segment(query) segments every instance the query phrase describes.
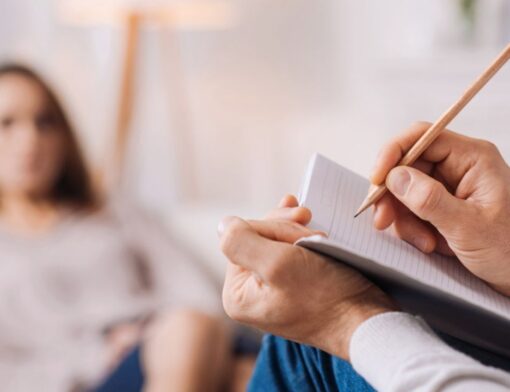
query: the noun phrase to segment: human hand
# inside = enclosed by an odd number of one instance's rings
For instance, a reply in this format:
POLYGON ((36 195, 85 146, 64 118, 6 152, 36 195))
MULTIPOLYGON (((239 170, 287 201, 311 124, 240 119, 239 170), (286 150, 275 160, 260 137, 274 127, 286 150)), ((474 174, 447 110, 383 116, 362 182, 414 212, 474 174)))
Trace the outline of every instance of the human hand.
POLYGON ((300 343, 308 344, 348 360, 349 343, 353 333, 362 322, 377 314, 393 310, 395 306, 385 294, 356 271, 342 264, 293 244, 297 239, 317 233, 301 225, 282 218, 285 213, 302 214, 293 207, 282 207, 269 215, 272 220, 260 221, 245 221, 236 217, 225 218, 220 225, 219 232, 222 250, 229 260, 223 292, 223 304, 228 315, 235 320, 300 343))
MULTIPOLYGON (((306 226, 310 222, 312 218, 312 214, 311 210, 303 206, 299 206, 299 201, 294 195, 288 194, 282 198, 277 207, 269 212, 264 218, 264 220, 284 220, 297 223, 301 225, 306 226)), ((322 233, 320 234, 326 235, 326 233, 322 233)))
POLYGON ((385 178, 389 192, 375 204, 374 226, 381 230, 392 225, 397 235, 426 253, 435 251, 448 255, 454 255, 473 273, 504 294, 510 295, 510 170, 495 146, 489 142, 460 135, 450 131, 444 131, 427 149, 412 167, 395 167, 403 155, 429 127, 430 123, 416 123, 406 132, 393 140, 383 148, 377 160, 371 179, 372 183, 381 184, 385 178))
POLYGON ((135 345, 140 341, 142 334, 142 325, 138 322, 123 322, 111 327, 107 332, 105 336, 107 353, 106 366, 108 371, 112 371, 122 360, 135 345))

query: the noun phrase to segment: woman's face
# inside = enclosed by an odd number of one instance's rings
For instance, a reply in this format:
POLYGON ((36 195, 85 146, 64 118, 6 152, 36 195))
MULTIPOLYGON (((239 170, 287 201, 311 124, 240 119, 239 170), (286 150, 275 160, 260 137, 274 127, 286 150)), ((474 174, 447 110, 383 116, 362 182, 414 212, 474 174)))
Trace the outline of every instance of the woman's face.
POLYGON ((29 196, 46 197, 50 191, 60 171, 63 159, 64 147, 64 135, 56 120, 49 110, 46 94, 38 83, 25 76, 14 74, 0 75, 0 194, 12 194, 22 196, 29 196))

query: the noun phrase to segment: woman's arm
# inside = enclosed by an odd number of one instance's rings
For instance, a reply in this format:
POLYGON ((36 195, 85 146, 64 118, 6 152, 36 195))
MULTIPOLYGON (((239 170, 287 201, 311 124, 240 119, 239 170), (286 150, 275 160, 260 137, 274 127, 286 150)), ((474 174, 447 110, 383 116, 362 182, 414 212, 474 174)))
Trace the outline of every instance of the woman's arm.
POLYGON ((139 273, 146 274, 148 288, 154 295, 161 308, 191 308, 209 313, 217 314, 221 312, 220 287, 216 285, 210 273, 198 259, 180 244, 173 237, 162 222, 138 208, 122 204, 116 206, 115 211, 119 219, 127 241, 139 260, 143 265, 139 273))

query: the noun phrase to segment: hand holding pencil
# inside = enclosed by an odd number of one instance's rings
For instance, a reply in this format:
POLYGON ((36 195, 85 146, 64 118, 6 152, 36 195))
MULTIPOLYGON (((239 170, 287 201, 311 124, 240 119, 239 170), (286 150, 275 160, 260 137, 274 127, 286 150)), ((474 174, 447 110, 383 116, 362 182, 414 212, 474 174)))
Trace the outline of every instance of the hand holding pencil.
MULTIPOLYGON (((451 107, 433 124, 429 127, 413 145, 408 146, 408 150, 397 164, 405 166, 413 164, 427 148, 472 99, 504 65, 510 58, 510 43, 498 56, 491 64, 451 107)), ((369 193, 357 211, 354 216, 356 217, 371 206, 385 194, 386 187, 382 178, 380 183, 373 183, 376 185, 369 190, 369 193)))
POLYGON ((375 205, 374 226, 381 230, 392 226, 397 236, 427 253, 436 252, 456 257, 470 271, 504 294, 510 295, 510 244, 508 237, 510 230, 510 169, 494 145, 486 141, 465 136, 447 130, 442 132, 411 167, 395 166, 404 152, 430 128, 429 123, 417 123, 382 149, 372 176, 373 181, 378 182, 385 178, 389 190, 375 205))

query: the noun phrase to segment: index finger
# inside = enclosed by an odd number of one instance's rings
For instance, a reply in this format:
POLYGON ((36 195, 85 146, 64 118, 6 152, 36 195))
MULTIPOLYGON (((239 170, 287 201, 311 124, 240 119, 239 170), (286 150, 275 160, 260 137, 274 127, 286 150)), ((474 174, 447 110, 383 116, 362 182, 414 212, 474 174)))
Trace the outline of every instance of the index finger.
POLYGON ((270 212, 265 216, 264 220, 285 220, 295 222, 302 225, 306 225, 311 222, 312 215, 311 211, 305 207, 285 207, 283 208, 278 208, 270 212))
POLYGON ((390 170, 394 168, 405 154, 422 135, 428 130, 432 123, 424 122, 416 122, 407 129, 403 134, 396 137, 382 148, 376 160, 376 163, 370 177, 371 182, 376 185, 382 184, 390 170))
POLYGON ((223 228, 220 233, 221 248, 223 252, 232 263, 258 274, 263 280, 268 281, 272 280, 282 266, 291 261, 292 257, 290 253, 295 251, 291 242, 303 237, 312 235, 316 233, 300 225, 289 222, 245 221, 236 217, 230 217, 223 220, 223 228))
POLYGON ((295 195, 287 194, 281 199, 278 205, 279 208, 282 208, 295 207, 299 206, 299 202, 295 195))

